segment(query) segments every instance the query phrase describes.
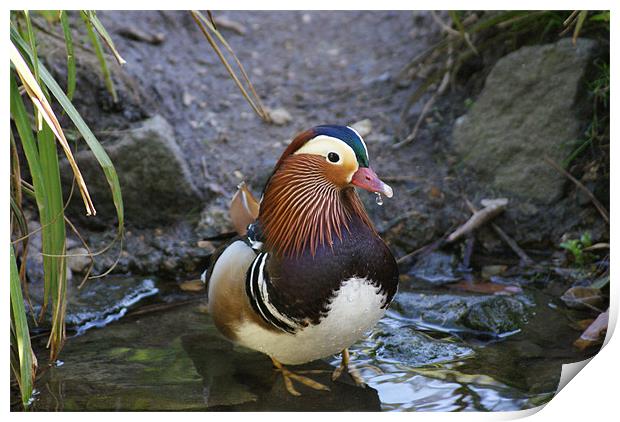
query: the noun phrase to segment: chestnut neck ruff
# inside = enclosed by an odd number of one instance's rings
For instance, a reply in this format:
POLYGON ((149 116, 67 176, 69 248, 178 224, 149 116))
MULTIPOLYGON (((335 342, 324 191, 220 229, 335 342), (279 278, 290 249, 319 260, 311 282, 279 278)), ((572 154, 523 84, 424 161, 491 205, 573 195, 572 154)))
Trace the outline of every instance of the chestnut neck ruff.
POLYGON ((265 238, 266 247, 281 256, 294 257, 309 249, 313 257, 319 246, 326 245, 333 247, 335 235, 342 240, 343 230, 350 232, 349 224, 355 215, 376 234, 374 227, 353 187, 340 188, 324 176, 325 172, 333 171, 323 157, 305 154, 303 155, 290 155, 280 162, 267 184, 261 204, 258 218, 265 238))

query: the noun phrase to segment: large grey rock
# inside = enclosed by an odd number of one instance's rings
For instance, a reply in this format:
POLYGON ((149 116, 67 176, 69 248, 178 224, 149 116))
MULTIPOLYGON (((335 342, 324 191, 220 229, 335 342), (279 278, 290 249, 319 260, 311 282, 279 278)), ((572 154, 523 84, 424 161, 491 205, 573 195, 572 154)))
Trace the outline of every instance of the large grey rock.
MULTIPOLYGON (((202 202, 202 195, 195 185, 185 158, 175 139, 173 129, 163 117, 158 115, 143 121, 139 127, 125 131, 119 140, 104 146, 117 171, 122 191, 126 222, 135 226, 151 226, 164 224, 186 216, 191 210, 199 207, 202 202)), ((97 217, 86 219, 99 223, 109 222, 115 218, 115 212, 108 184, 100 167, 90 150, 83 150, 75 156, 86 182, 97 211, 97 217)), ((70 185, 72 175, 67 163, 61 171, 66 185, 70 185)), ((74 199, 72 211, 76 214, 85 214, 80 199, 74 199)))
POLYGON ((582 137, 585 119, 581 100, 584 78, 595 53, 596 43, 591 40, 580 38, 574 47, 569 39, 565 38, 553 44, 524 47, 500 59, 487 77, 483 91, 467 115, 458 119, 453 130, 454 147, 462 163, 473 169, 480 183, 497 193, 533 200, 542 204, 550 203, 561 197, 565 178, 542 160, 545 155, 558 162, 567 156, 571 143, 582 137))

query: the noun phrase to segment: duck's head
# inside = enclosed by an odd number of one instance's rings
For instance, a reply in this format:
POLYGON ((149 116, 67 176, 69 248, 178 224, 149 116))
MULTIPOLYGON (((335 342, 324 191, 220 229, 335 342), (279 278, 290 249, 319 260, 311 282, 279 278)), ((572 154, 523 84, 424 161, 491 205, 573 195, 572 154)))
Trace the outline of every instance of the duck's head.
POLYGON ((333 244, 332 233, 341 238, 343 229, 349 229, 349 222, 356 216, 372 229, 372 225, 353 187, 358 187, 371 192, 382 194, 389 198, 394 194, 391 187, 384 183, 370 167, 367 146, 358 132, 348 126, 322 125, 308 130, 297 135, 282 154, 266 186, 260 208, 259 220, 264 230, 269 245, 283 253, 299 253, 308 247, 313 253, 320 243, 333 244))
POLYGON ((393 196, 393 189, 381 180, 370 166, 368 150, 364 141, 356 130, 348 126, 326 125, 321 125, 301 133, 294 139, 282 155, 274 171, 277 172, 283 163, 292 155, 306 161, 309 167, 314 167, 319 164, 321 169, 319 176, 330 182, 335 186, 342 189, 353 185, 368 191, 382 194, 389 198, 393 196))

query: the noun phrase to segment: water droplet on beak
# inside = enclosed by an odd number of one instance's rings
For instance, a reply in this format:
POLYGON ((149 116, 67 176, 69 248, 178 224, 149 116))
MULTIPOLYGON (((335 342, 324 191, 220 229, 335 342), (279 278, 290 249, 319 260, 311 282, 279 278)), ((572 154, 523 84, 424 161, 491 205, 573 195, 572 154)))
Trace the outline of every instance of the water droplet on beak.
POLYGON ((375 192, 376 197, 375 200, 377 205, 382 206, 383 204, 383 199, 381 193, 377 192, 375 192))

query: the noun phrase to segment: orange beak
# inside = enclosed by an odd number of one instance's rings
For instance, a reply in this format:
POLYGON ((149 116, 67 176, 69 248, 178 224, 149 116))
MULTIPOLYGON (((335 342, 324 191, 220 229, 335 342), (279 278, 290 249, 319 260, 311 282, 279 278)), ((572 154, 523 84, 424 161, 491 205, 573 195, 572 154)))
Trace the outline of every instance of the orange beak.
POLYGON ((352 178, 351 183, 356 186, 371 192, 382 194, 389 198, 393 197, 393 192, 392 188, 381 180, 379 178, 375 172, 369 167, 360 167, 354 174, 352 178))

